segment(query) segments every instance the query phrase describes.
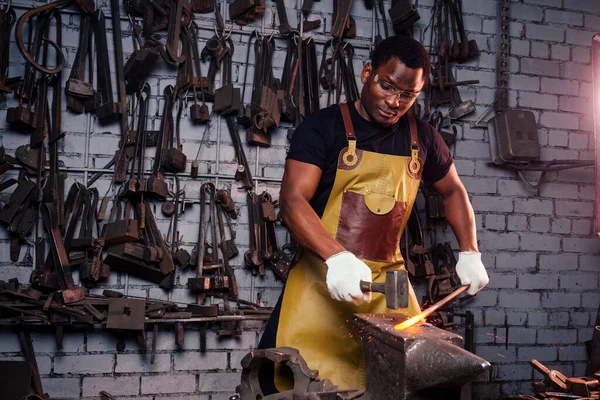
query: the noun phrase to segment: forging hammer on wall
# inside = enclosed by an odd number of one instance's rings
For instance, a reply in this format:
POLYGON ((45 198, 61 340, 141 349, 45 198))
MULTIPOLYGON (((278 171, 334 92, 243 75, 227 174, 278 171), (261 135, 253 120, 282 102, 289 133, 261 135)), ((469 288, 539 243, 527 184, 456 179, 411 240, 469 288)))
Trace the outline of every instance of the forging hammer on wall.
POLYGON ((391 309, 408 308, 408 295, 409 287, 407 271, 405 270, 388 270, 386 273, 385 282, 383 283, 360 281, 360 287, 363 292, 376 292, 385 294, 387 308, 391 309))

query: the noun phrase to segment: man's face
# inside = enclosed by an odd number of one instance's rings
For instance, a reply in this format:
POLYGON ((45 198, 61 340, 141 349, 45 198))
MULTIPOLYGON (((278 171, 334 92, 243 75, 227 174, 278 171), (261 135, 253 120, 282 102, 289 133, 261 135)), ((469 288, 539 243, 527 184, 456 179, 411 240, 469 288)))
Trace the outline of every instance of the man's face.
POLYGON ((388 126, 396 123, 407 111, 413 104, 425 81, 422 68, 416 69, 409 68, 397 58, 393 57, 386 63, 379 66, 375 72, 370 63, 365 66, 361 74, 361 80, 363 84, 360 101, 362 110, 366 115, 362 115, 379 126, 388 126))

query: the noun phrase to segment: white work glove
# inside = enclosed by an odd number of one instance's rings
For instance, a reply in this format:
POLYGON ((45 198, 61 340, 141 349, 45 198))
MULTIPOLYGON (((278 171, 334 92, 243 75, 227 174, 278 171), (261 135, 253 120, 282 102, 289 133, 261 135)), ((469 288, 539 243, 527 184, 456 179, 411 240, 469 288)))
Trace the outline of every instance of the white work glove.
POLYGON ((481 260, 481 253, 477 252, 468 251, 466 252, 460 252, 457 264, 456 265, 456 272, 460 280, 462 285, 471 284, 467 291, 468 295, 474 295, 485 286, 489 283, 489 278, 485 268, 481 260))
POLYGON ((370 268, 349 251, 343 251, 328 258, 325 262, 328 267, 326 278, 327 287, 332 298, 339 301, 353 301, 357 302, 361 300, 369 302, 371 299, 371 292, 363 293, 360 288, 360 280, 372 282, 372 273, 370 268))

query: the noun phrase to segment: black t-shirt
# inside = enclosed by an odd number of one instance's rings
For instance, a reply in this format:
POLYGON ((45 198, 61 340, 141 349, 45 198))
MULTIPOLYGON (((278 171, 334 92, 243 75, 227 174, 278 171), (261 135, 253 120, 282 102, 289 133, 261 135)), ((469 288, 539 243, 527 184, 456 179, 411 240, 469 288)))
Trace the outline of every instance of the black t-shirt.
MULTIPOLYGON (((348 145, 341 112, 337 104, 312 114, 301 123, 294 133, 287 158, 316 165, 323 171, 321 179, 316 191, 310 203, 318 216, 322 216, 334 182, 336 173, 338 156, 341 150, 348 145)), ((400 156, 410 156, 410 134, 408 118, 404 116, 393 126, 382 128, 362 118, 356 109, 352 101, 348 104, 357 142, 357 148, 367 151, 400 156)), ((420 119, 416 119, 419 139, 419 149, 420 159, 425 159, 422 180, 433 183, 445 177, 453 162, 449 149, 438 132, 428 123, 420 119)))

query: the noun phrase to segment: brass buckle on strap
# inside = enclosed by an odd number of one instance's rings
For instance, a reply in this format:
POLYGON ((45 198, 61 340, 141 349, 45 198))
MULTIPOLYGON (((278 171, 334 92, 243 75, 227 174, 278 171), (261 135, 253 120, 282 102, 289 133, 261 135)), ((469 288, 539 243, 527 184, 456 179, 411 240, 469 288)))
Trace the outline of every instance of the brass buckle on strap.
POLYGON ((418 146, 412 146, 411 149, 411 160, 409 164, 409 169, 412 174, 416 174, 420 171, 421 167, 421 162, 418 156, 419 154, 419 150, 418 146))
POLYGON ((356 154, 356 140, 348 140, 348 147, 347 151, 343 154, 342 158, 344 163, 348 166, 353 166, 357 163, 358 159, 357 155, 356 154))

